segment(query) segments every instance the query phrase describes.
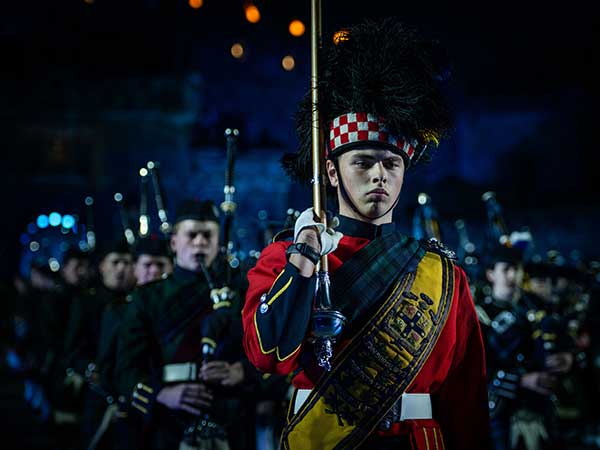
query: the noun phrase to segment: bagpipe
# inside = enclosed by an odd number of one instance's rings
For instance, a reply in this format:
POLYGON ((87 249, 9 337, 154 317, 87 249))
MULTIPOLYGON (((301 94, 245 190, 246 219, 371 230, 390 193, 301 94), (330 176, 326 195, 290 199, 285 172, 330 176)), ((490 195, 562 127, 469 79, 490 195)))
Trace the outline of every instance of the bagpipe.
POLYGON ((432 203, 430 196, 425 193, 420 193, 418 196, 418 204, 413 217, 413 236, 417 239, 429 239, 433 238, 440 242, 442 241, 441 236, 440 225, 438 219, 438 214, 432 203))
POLYGON ((240 260, 234 248, 234 244, 232 236, 234 218, 237 206, 234 200, 235 189, 234 182, 234 170, 235 156, 237 148, 237 141, 239 134, 239 130, 234 128, 228 128, 225 130, 227 162, 225 174, 225 181, 223 190, 224 194, 224 201, 221 203, 220 208, 224 215, 223 220, 222 249, 227 262, 228 278, 229 282, 231 278, 231 270, 240 267, 240 260))
MULTIPOLYGON (((235 189, 234 182, 234 165, 237 140, 239 133, 238 129, 227 128, 225 132, 227 146, 227 160, 224 189, 224 200, 220 206, 223 216, 222 252, 225 262, 226 282, 223 286, 218 285, 206 267, 201 262, 201 269, 210 290, 213 311, 202 320, 200 328, 201 357, 200 366, 215 359, 219 345, 227 336, 232 322, 232 302, 236 294, 230 287, 232 280, 232 271, 240 266, 240 261, 234 249, 232 234, 234 216, 237 206, 234 200, 235 189)), ((198 417, 193 419, 185 429, 180 448, 191 449, 212 448, 229 449, 226 430, 213 417, 210 410, 206 410, 198 417)))

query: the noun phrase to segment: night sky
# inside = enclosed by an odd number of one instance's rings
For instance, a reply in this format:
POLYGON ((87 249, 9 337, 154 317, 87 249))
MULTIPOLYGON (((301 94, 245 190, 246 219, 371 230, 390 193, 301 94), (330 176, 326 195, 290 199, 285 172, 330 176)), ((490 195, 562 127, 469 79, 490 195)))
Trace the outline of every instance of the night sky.
MULTIPOLYGON (((270 149, 274 166, 281 152, 295 149, 292 117, 296 103, 309 86, 309 32, 296 39, 286 31, 291 19, 300 19, 309 27, 309 1, 254 1, 262 16, 257 25, 245 21, 242 1, 208 0, 196 11, 183 0, 67 0, 51 2, 5 2, 0 8, 0 53, 4 62, 0 80, 0 112, 4 139, 5 173, 0 182, 6 196, 2 269, 5 274, 14 270, 19 237, 37 214, 53 209, 78 210, 86 193, 102 196, 118 188, 135 190, 138 160, 146 158, 136 146, 136 130, 124 126, 122 131, 108 130, 106 136, 122 136, 119 153, 98 143, 97 129, 107 128, 106 111, 114 122, 115 112, 181 109, 193 109, 195 117, 184 138, 176 138, 181 151, 223 146, 221 129, 232 124, 242 129, 241 149, 251 156, 254 149, 270 149), (96 174, 94 158, 112 160, 114 173, 96 174), (176 97, 180 83, 191 83, 199 97, 176 97), (230 48, 237 41, 245 47, 245 56, 239 61, 231 57, 230 48), (286 55, 295 57, 296 67, 290 72, 283 71, 280 60, 286 55), (118 168, 130 160, 130 181, 118 168), (93 139, 94 157, 85 149, 93 139)), ((595 230, 600 223, 597 201, 597 81, 598 15, 592 13, 591 1, 554 4, 550 2, 480 2, 474 5, 449 2, 340 1, 323 1, 323 26, 326 34, 365 18, 396 16, 442 42, 452 60, 452 77, 447 89, 457 116, 454 137, 440 148, 439 157, 431 166, 409 176, 418 182, 406 187, 400 207, 410 215, 418 192, 427 189, 441 215, 450 221, 458 217, 472 218, 474 224, 482 217, 481 192, 495 190, 515 228, 525 225, 544 230, 547 247, 566 241, 564 251, 577 246, 589 257, 600 256, 595 230), (544 224, 556 224, 554 234, 544 224)), ((165 143, 143 142, 147 152, 163 158, 171 137, 164 137, 165 143)), ((293 203, 293 192, 302 192, 301 188, 286 188, 278 181, 282 197, 276 204, 293 203)), ((178 166, 166 162, 174 179, 178 166)), ((273 207, 272 216, 281 217, 279 206, 273 207)), ((220 192, 217 184, 209 192, 220 192)))

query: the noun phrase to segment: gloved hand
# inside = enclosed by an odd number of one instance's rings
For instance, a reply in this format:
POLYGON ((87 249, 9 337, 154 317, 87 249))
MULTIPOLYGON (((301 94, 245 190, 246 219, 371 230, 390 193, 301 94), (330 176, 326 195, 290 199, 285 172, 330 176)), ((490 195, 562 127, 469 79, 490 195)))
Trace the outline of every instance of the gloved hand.
POLYGON ((321 247, 320 252, 321 256, 334 252, 343 236, 343 234, 334 230, 339 225, 339 221, 337 217, 329 217, 327 222, 329 226, 326 230, 324 225, 318 221, 318 219, 314 214, 313 208, 308 208, 297 218, 294 229, 294 241, 299 242, 299 236, 302 231, 309 228, 314 228, 320 241, 321 247))

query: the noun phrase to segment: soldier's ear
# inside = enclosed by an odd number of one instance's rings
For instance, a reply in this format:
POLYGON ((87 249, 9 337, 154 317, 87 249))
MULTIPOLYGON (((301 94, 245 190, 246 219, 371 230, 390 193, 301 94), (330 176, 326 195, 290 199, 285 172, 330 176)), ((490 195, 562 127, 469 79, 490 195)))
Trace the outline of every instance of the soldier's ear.
POLYGON ((485 274, 486 274, 486 278, 488 282, 493 283, 495 279, 493 270, 489 269, 486 269, 485 274))
POLYGON ((334 187, 337 188, 339 184, 337 171, 335 165, 331 160, 327 159, 326 162, 326 172, 329 179, 330 184, 334 187))

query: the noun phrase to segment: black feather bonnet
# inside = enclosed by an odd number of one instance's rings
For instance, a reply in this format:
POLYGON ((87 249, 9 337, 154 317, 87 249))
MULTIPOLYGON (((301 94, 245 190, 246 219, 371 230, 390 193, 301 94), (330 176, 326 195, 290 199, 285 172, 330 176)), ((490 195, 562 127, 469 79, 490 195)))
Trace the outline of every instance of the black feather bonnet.
MULTIPOLYGON (((345 151, 367 144, 394 150, 404 158, 406 167, 431 158, 429 153, 447 133, 451 126, 451 115, 440 83, 447 77, 448 67, 446 59, 436 42, 420 38, 414 31, 391 17, 380 21, 367 21, 335 33, 333 39, 327 39, 320 56, 319 93, 319 108, 327 143, 326 156, 332 159, 345 151)), ((282 157, 282 165, 291 177, 298 181, 309 182, 311 178, 311 99, 310 92, 301 100, 296 117, 296 130, 299 140, 298 152, 282 157)))

